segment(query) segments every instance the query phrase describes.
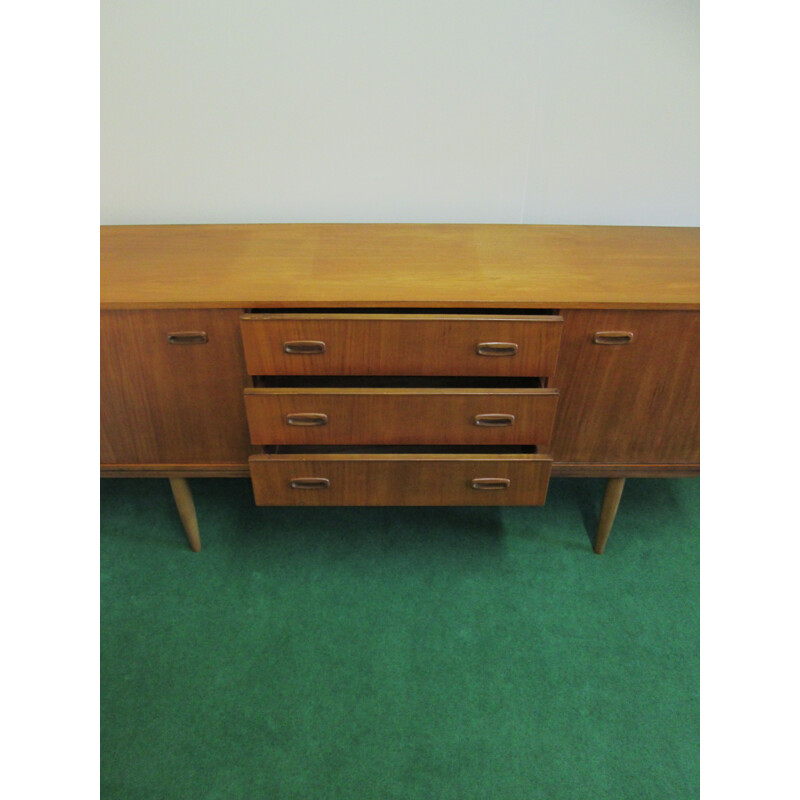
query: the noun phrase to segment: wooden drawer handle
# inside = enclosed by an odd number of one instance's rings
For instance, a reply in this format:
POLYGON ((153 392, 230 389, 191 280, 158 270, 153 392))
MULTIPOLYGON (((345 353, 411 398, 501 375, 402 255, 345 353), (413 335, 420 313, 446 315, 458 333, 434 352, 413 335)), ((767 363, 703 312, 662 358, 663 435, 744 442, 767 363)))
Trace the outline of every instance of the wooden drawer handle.
POLYGON ((634 337, 634 332, 616 331, 601 331, 594 333, 592 341, 596 344, 605 345, 623 345, 630 344, 634 337))
POLYGON ((504 478, 476 478, 472 480, 472 488, 478 490, 499 490, 508 489, 510 486, 510 479, 504 478))
POLYGON ((506 342, 484 342, 477 345, 476 349, 477 355, 488 356, 515 356, 518 350, 518 344, 506 342))
POLYGON ((489 427, 507 427, 513 425, 515 421, 515 415, 511 414, 479 414, 474 417, 474 425, 489 427))
POLYGON ((286 415, 285 422, 291 426, 322 426, 328 424, 328 416, 323 413, 294 413, 286 415))
POLYGON ((288 341, 283 343, 283 349, 286 354, 298 354, 302 355, 321 354, 326 351, 326 344, 322 341, 299 340, 295 341, 288 341))
POLYGON ((290 480, 290 485, 292 489, 325 489, 330 487, 330 481, 326 478, 321 478, 310 477, 306 478, 295 478, 290 480))
POLYGON ((167 334, 167 340, 169 344, 184 345, 189 345, 204 344, 208 342, 208 336, 206 332, 200 331, 185 331, 181 332, 172 332, 167 334))

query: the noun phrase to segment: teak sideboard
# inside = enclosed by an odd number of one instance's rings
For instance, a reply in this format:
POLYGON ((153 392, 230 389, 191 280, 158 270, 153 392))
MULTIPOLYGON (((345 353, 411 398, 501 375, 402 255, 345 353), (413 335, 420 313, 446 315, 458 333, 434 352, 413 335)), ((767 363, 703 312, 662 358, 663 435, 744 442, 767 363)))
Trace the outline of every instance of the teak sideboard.
POLYGON ((699 473, 699 228, 493 225, 337 224, 107 226, 101 228, 101 476, 168 477, 192 549, 201 549, 198 525, 187 477, 249 476, 258 505, 542 505, 551 476, 591 476, 608 478, 594 550, 603 553, 627 477, 693 476, 699 473))

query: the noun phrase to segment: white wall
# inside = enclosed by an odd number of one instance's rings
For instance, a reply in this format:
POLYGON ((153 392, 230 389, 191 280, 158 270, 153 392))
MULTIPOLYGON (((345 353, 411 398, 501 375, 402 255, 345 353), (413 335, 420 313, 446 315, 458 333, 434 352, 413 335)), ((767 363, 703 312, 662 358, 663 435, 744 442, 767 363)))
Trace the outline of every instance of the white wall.
POLYGON ((230 222, 477 222, 670 225, 699 225, 699 0, 218 0, 102 0, 101 223, 108 224, 230 222))

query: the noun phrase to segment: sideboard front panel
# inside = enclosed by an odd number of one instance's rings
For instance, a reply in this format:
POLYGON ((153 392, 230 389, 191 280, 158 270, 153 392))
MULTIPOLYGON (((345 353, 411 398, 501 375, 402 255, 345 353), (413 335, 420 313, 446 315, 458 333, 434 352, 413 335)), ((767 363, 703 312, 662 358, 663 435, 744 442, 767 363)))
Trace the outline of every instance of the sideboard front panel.
POLYGON ((556 462, 651 464, 699 464, 699 312, 681 311, 645 311, 565 310, 562 342, 557 372, 552 382, 561 391, 551 451, 556 462))
POLYGON ((250 445, 242 397, 243 388, 251 385, 245 369, 239 327, 239 310, 167 310, 163 311, 101 311, 101 465, 246 464, 253 449, 250 445))

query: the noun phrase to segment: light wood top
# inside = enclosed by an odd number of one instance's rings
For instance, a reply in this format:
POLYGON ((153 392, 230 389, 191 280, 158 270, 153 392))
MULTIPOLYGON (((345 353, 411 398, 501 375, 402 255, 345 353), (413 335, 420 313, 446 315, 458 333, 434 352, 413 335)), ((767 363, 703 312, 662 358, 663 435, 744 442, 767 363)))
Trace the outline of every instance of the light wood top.
POLYGON ((250 224, 246 225, 101 226, 101 307, 107 309, 146 308, 372 307, 642 308, 698 309, 699 305, 699 228, 587 226, 365 224, 250 224))

